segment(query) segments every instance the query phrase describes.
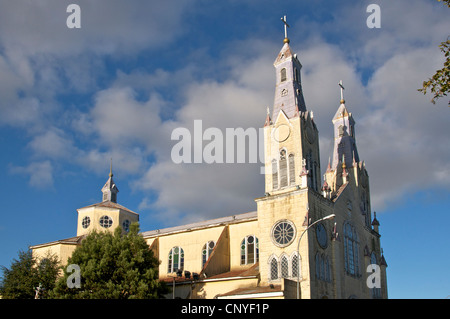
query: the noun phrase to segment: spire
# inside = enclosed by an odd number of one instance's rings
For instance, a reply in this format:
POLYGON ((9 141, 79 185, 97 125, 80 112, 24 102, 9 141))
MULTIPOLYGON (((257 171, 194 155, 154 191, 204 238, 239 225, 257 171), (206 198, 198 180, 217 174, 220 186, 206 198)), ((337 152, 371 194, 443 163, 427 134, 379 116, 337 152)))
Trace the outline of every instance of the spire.
POLYGON ((272 121, 270 117, 270 110, 268 106, 267 108, 267 114, 265 122, 264 127, 268 126, 272 124, 272 121))
POLYGON ((343 184, 347 183, 348 179, 348 172, 346 170, 345 156, 343 153, 342 160, 342 172, 343 184))
POLYGON ((111 201, 112 202, 117 203, 117 194, 119 190, 113 180, 112 165, 112 160, 111 158, 109 177, 107 181, 101 190, 103 194, 102 200, 103 202, 107 201, 111 201))
POLYGON ((329 157, 327 168, 326 173, 327 171, 327 173, 331 171, 331 158, 329 157))
POLYGON ((345 158, 347 167, 353 166, 354 164, 360 162, 356 145, 355 132, 355 122, 351 114, 345 106, 344 93, 344 88, 342 80, 338 84, 340 88, 340 104, 332 120, 334 127, 334 143, 333 158, 331 166, 332 170, 336 170, 341 158, 345 153, 345 158))
POLYGON ((285 28, 285 33, 284 44, 274 62, 274 66, 276 70, 276 85, 273 111, 271 119, 275 123, 281 110, 283 111, 287 118, 292 118, 297 116, 301 113, 306 111, 306 107, 303 95, 301 80, 301 70, 302 66, 296 54, 292 50, 289 44, 290 40, 287 36, 287 29, 289 26, 286 21, 286 17, 282 18, 285 28))
POLYGON ((381 248, 381 256, 380 265, 383 266, 387 267, 388 266, 384 256, 383 248, 381 248))

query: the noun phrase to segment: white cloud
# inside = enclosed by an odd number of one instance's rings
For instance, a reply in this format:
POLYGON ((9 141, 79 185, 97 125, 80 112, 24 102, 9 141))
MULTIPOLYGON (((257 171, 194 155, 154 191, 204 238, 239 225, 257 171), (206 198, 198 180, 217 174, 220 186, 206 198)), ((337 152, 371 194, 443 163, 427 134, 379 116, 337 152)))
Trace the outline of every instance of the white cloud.
MULTIPOLYGON (((164 48, 186 30, 182 21, 190 2, 165 2, 157 5, 147 1, 130 4, 123 1, 80 1, 82 12, 82 30, 68 30, 65 26, 66 8, 70 1, 49 1, 33 2, 16 1, 0 12, 0 45, 7 49, 0 51, 0 123, 25 128, 30 137, 31 162, 27 167, 11 167, 12 172, 30 175, 30 184, 34 186, 52 186, 55 169, 52 162, 64 160, 88 170, 101 172, 112 156, 115 167, 130 175, 133 189, 143 191, 142 210, 156 210, 161 218, 171 223, 178 218, 190 221, 240 213, 255 209, 254 198, 263 195, 263 177, 259 172, 260 164, 176 165, 170 159, 171 148, 177 142, 170 140, 172 130, 177 127, 192 129, 193 121, 201 118, 204 128, 258 128, 263 125, 267 106, 273 107, 274 75, 273 62, 282 44, 253 39, 225 42, 219 59, 210 57, 207 46, 186 53, 183 62, 175 61, 171 69, 160 67, 155 70, 117 70, 115 79, 102 87, 98 84, 106 69, 105 65, 93 58, 111 54, 117 59, 147 50, 164 48), (92 104, 85 109, 67 108, 61 111, 55 96, 62 93, 87 93, 93 93, 92 104), (148 94, 144 98, 138 94, 144 91, 148 94)), ((371 178, 372 208, 376 210, 399 197, 405 192, 438 185, 448 189, 449 155, 447 144, 449 113, 442 105, 433 106, 416 90, 424 79, 430 76, 442 61, 436 45, 448 29, 446 14, 433 5, 411 0, 407 6, 394 2, 382 3, 382 29, 370 30, 365 27, 365 5, 342 5, 334 14, 340 18, 324 24, 302 29, 297 33, 306 38, 294 39, 298 29, 293 22, 291 45, 303 63, 302 78, 307 108, 314 111, 314 119, 320 130, 322 172, 332 151, 332 118, 339 104, 338 80, 344 80, 346 104, 357 122, 356 131, 360 157, 365 161, 371 178), (376 71, 369 78, 362 72, 369 66, 376 71), (339 40, 332 44, 324 40, 339 34, 339 40)))
POLYGON ((125 53, 135 52, 138 50, 165 46, 182 33, 184 29, 180 27, 182 14, 193 1, 165 1, 156 3, 152 1, 136 0, 131 3, 118 0, 99 0, 95 1, 83 0, 77 2, 81 9, 81 29, 69 29, 66 24, 67 17, 71 14, 66 12, 67 7, 74 1, 42 0, 40 1, 14 1, 1 4, 0 17, 0 42, 5 46, 20 49, 28 55, 41 54, 50 54, 72 56, 88 51, 98 54, 125 53))
POLYGON ((29 185, 37 189, 46 189, 53 186, 53 167, 50 161, 46 160, 41 162, 32 162, 27 166, 24 167, 11 165, 9 168, 11 173, 16 174, 29 176, 29 185))

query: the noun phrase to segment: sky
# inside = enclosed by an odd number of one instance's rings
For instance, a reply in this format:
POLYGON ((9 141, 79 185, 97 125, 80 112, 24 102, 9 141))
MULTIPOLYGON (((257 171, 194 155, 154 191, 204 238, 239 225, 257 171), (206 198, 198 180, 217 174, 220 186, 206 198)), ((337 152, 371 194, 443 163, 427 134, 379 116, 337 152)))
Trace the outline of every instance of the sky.
POLYGON ((80 9, 80 28, 69 28, 67 21, 73 12, 67 9, 74 0, 0 0, 0 201, 0 264, 8 267, 19 251, 33 245, 76 236, 77 209, 101 201, 101 189, 108 177, 111 158, 115 182, 119 188, 118 203, 140 214, 140 228, 145 231, 257 210, 254 198, 264 195, 264 176, 260 173, 261 163, 223 164, 194 163, 175 164, 170 155, 176 142, 170 138, 175 128, 193 128, 194 120, 202 120, 203 128, 259 128, 263 126, 267 107, 273 107, 275 76, 273 63, 283 44, 284 28, 280 18, 286 15, 291 48, 296 52, 302 65, 301 75, 306 107, 314 112, 314 120, 319 130, 322 174, 332 153, 333 128, 331 120, 339 106, 340 93, 338 81, 344 81, 346 106, 355 119, 358 151, 370 176, 371 206, 380 223, 381 243, 387 263, 388 291, 390 298, 445 298, 450 296, 449 202, 450 180, 450 110, 447 96, 432 104, 430 94, 424 95, 416 90, 443 65, 444 57, 437 46, 448 38, 450 27, 450 8, 433 0, 289 1, 126 0, 76 1, 80 9), (371 3, 380 6, 380 28, 369 28, 367 8, 371 3))

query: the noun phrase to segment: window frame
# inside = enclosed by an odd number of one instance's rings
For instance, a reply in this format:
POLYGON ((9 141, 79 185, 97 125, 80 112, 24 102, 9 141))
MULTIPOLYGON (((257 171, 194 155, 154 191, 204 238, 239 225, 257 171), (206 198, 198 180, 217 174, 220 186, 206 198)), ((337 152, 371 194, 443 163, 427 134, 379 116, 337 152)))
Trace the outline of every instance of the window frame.
POLYGON ((107 215, 104 215, 100 217, 99 222, 100 226, 103 228, 107 229, 111 227, 112 227, 113 223, 113 218, 107 215))
POLYGON ((241 241, 240 250, 240 265, 244 265, 253 264, 259 262, 259 242, 258 238, 254 235, 248 235, 241 241), (249 238, 253 238, 253 242, 249 243, 249 238), (252 252, 250 252, 250 248, 254 248, 252 252), (252 256, 253 261, 249 261, 252 256))
POLYGON ((184 251, 181 246, 175 246, 170 249, 168 256, 168 273, 172 273, 177 271, 178 270, 183 270, 184 268, 184 251), (177 262, 175 266, 175 263, 175 257, 177 257, 177 262))
POLYGON ((208 241, 203 245, 201 255, 202 260, 202 264, 201 268, 203 269, 211 254, 216 246, 216 242, 212 240, 208 241), (212 242, 213 246, 211 249, 210 245, 212 242))
POLYGON ((280 71, 280 82, 284 82, 287 81, 287 70, 286 68, 282 68, 280 71))
POLYGON ((344 265, 345 271, 348 275, 356 277, 360 275, 359 258, 359 239, 354 226, 347 222, 345 222, 343 227, 344 233, 344 265))

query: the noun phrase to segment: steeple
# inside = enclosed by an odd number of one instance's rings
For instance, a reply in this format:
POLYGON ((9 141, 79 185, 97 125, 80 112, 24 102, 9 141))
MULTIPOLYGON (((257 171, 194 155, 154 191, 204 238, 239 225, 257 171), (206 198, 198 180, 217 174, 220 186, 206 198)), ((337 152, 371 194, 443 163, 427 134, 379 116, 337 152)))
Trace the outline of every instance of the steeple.
POLYGON ((355 122, 351 114, 346 107, 343 92, 344 88, 341 80, 339 83, 341 94, 340 105, 332 120, 334 127, 334 143, 333 158, 331 168, 332 170, 336 170, 341 158, 345 158, 345 163, 347 167, 351 167, 355 163, 359 162, 358 152, 356 146, 355 129, 354 131, 355 122))
POLYGON ((112 158, 111 160, 109 177, 107 181, 101 190, 103 194, 102 200, 103 202, 107 201, 111 201, 112 202, 117 203, 117 194, 119 190, 113 180, 112 165, 112 158))
POLYGON ((286 21, 286 17, 280 19, 283 21, 285 29, 285 37, 283 42, 284 44, 275 61, 274 62, 274 66, 276 70, 276 85, 272 121, 276 122, 279 112, 282 110, 289 119, 296 116, 301 112, 305 112, 306 110, 305 102, 303 96, 301 81, 301 73, 300 73, 302 66, 296 54, 294 54, 289 45, 290 41, 287 35, 287 27, 289 27, 286 21))

